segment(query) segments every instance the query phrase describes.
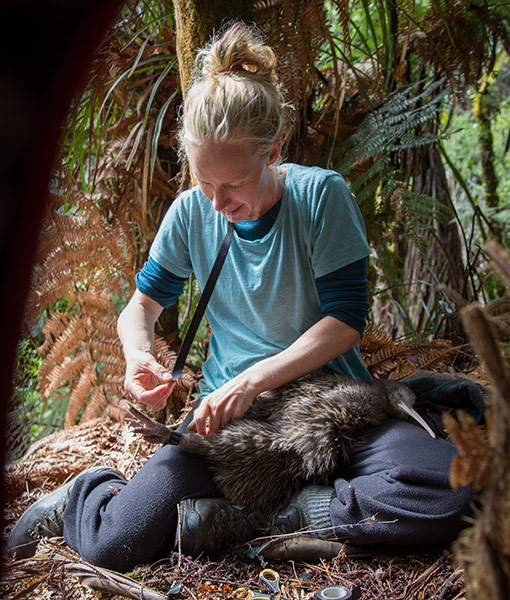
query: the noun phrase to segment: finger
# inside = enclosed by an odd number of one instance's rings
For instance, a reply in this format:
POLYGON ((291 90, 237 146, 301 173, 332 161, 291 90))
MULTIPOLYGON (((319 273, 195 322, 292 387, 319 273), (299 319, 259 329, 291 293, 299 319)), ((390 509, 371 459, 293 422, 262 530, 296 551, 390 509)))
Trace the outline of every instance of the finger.
POLYGON ((170 382, 172 379, 172 375, 167 370, 162 367, 160 367, 155 374, 159 379, 165 382, 170 382))
POLYGON ((155 376, 159 379, 164 382, 169 382, 172 378, 171 373, 164 367, 159 363, 156 360, 152 354, 147 354, 147 360, 143 362, 142 369, 147 371, 155 376))
POLYGON ((194 413, 195 430, 198 434, 205 435, 207 432, 207 422, 209 418, 209 409, 208 405, 201 405, 199 409, 194 413))
POLYGON ((170 382, 166 384, 162 384, 158 386, 151 390, 146 390, 141 393, 140 397, 140 401, 150 406, 156 410, 160 410, 164 407, 173 387, 170 382))
POLYGON ((220 429, 222 425, 222 413, 218 408, 215 412, 211 412, 207 431, 207 435, 217 433, 220 429))
POLYGON ((130 398, 137 402, 140 402, 142 394, 146 391, 142 385, 131 382, 126 382, 125 389, 130 398))
POLYGON ((155 399, 159 397, 167 399, 176 383, 174 382, 170 382, 168 383, 163 383, 158 385, 152 389, 148 390, 144 390, 143 395, 148 398, 154 397, 155 399))

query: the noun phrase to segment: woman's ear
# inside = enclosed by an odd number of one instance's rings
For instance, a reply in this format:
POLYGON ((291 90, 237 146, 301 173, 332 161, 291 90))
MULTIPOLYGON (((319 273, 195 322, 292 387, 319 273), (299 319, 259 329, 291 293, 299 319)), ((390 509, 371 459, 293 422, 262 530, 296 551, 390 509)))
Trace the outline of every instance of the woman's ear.
POLYGON ((280 155, 281 150, 283 141, 282 138, 278 138, 274 141, 268 156, 267 165, 268 166, 272 165, 278 158, 280 155))

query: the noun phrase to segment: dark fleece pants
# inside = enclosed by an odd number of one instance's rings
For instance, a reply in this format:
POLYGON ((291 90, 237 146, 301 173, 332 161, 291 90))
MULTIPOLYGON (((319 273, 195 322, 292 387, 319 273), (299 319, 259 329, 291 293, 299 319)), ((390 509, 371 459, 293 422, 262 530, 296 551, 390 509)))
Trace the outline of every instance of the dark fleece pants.
MULTIPOLYGON (((335 480, 336 496, 331 507, 331 519, 339 537, 347 537, 355 544, 428 544, 447 543, 454 539, 464 524, 461 516, 469 512, 470 488, 450 489, 448 482, 448 470, 456 448, 443 439, 434 440, 423 429, 405 422, 391 420, 374 430, 365 443, 353 450, 351 463, 339 471, 335 480)), ((177 522, 177 503, 185 497, 209 497, 218 493, 203 459, 169 444, 160 448, 129 483, 109 473, 86 473, 77 478, 64 514, 64 538, 85 559, 96 565, 124 572, 137 564, 151 562, 169 555, 172 550, 177 522)))

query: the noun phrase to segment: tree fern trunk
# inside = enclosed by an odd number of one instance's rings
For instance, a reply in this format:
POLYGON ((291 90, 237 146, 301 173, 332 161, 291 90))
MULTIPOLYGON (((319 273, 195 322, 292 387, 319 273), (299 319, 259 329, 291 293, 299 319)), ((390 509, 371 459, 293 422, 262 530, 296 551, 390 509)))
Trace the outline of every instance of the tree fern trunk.
MULTIPOLYGON (((424 331, 430 314, 435 314, 440 298, 436 287, 440 283, 461 292, 464 284, 462 253, 460 237, 456 223, 452 221, 453 207, 440 154, 434 144, 417 149, 413 191, 431 196, 448 208, 446 219, 439 221, 434 217, 426 224, 430 229, 424 229, 422 234, 424 245, 427 249, 428 265, 423 264, 424 260, 417 246, 410 241, 405 242, 404 281, 408 282, 408 294, 407 298, 410 320, 418 334, 424 331)), ((445 333, 449 336, 457 332, 457 321, 453 315, 446 316, 445 333)))
POLYGON ((207 43, 212 35, 228 20, 239 19, 247 21, 253 21, 253 3, 248 0, 174 0, 176 31, 176 42, 181 84, 184 94, 188 85, 193 68, 196 51, 207 43))

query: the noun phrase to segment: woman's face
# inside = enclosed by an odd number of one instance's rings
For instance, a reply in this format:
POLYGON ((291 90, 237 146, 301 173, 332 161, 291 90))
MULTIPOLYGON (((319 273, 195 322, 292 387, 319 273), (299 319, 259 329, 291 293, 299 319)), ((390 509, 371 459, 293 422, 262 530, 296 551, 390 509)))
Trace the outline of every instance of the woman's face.
POLYGON ((187 143, 186 148, 191 168, 203 193, 211 200, 215 210, 222 213, 226 219, 235 223, 245 220, 257 220, 277 202, 281 192, 269 167, 278 158, 281 147, 281 140, 275 140, 269 155, 261 156, 245 145, 225 141, 217 142, 210 141, 187 143))

